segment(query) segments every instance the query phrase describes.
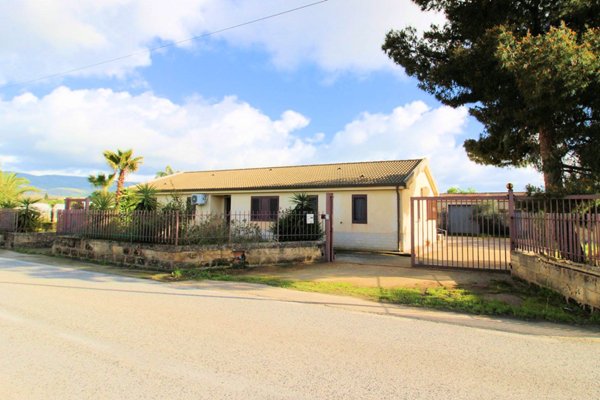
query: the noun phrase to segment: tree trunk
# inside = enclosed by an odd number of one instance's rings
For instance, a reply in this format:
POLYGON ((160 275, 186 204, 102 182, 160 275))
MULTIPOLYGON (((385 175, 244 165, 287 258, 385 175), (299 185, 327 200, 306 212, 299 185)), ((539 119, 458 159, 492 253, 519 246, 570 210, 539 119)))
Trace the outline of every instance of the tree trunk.
POLYGON ((115 201, 117 206, 119 205, 122 189, 124 185, 125 176, 125 172, 126 171, 123 170, 119 171, 119 174, 117 182, 117 187, 115 197, 115 201))
POLYGON ((560 191, 563 186, 561 160, 560 156, 557 153, 556 144, 552 137, 550 132, 543 128, 539 130, 539 136, 540 156, 542 164, 542 168, 544 179, 544 184, 546 192, 555 193, 560 191))

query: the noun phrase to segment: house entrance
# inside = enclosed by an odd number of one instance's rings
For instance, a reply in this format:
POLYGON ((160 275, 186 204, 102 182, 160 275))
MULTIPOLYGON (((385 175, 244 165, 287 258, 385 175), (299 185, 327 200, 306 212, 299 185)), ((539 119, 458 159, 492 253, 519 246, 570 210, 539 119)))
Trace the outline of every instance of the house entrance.
POLYGON ((226 217, 227 226, 228 225, 230 225, 231 219, 231 196, 224 196, 224 210, 223 210, 226 217))

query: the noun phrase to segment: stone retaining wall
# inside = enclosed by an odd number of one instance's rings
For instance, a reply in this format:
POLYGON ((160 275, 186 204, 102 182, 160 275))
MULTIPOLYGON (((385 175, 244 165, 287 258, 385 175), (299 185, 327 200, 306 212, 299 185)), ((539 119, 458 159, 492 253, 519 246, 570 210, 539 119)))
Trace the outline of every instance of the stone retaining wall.
POLYGON ((591 266, 566 262, 553 261, 542 257, 538 255, 516 251, 511 252, 512 275, 543 287, 549 288, 562 294, 568 298, 596 309, 600 309, 600 268, 596 268, 591 266))
POLYGON ((51 248, 56 237, 56 233, 52 232, 17 233, 4 233, 4 247, 9 249, 14 248, 51 248))
POLYGON ((194 268, 213 267, 219 265, 232 265, 245 262, 250 265, 262 265, 292 262, 313 262, 321 260, 323 256, 323 242, 294 242, 274 243, 270 242, 239 245, 180 246, 147 244, 88 239, 69 237, 57 237, 52 248, 54 254, 67 257, 87 260, 112 263, 132 268, 172 271, 177 268, 194 268))

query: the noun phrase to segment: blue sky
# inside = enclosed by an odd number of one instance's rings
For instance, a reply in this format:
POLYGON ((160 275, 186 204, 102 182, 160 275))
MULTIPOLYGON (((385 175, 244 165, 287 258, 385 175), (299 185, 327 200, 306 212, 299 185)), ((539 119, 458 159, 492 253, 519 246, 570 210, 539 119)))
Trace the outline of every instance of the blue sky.
POLYGON ((129 0, 71 2, 59 0, 42 4, 33 0, 0 3, 0 13, 14 17, 0 28, 0 160, 2 168, 33 173, 59 173, 83 175, 106 170, 100 153, 105 149, 132 148, 146 160, 134 179, 147 179, 168 164, 179 170, 190 170, 428 157, 435 177, 442 191, 451 186, 472 187, 482 191, 502 191, 509 180, 520 190, 527 183, 541 184, 540 174, 530 169, 501 169, 476 165, 468 160, 461 144, 466 138, 477 137, 482 128, 465 110, 445 107, 417 87, 417 82, 386 58, 380 48, 387 30, 412 25, 420 29, 443 21, 443 16, 419 11, 409 0, 332 0, 288 14, 149 53, 144 50, 163 44, 168 44, 307 4, 311 0, 174 0, 170 2, 129 0), (22 84, 26 81, 129 54, 134 56, 53 78, 22 84))

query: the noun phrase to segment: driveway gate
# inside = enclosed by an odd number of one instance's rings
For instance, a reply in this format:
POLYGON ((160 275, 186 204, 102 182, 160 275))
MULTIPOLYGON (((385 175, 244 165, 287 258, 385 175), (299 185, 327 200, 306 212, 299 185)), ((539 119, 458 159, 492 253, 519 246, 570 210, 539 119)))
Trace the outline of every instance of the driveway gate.
POLYGON ((509 203, 508 195, 472 195, 452 196, 434 197, 412 197, 411 202, 411 228, 412 266, 426 266, 483 269, 490 270, 510 270, 509 203))

